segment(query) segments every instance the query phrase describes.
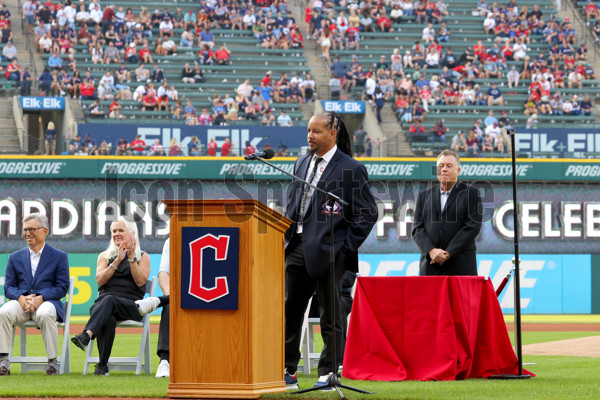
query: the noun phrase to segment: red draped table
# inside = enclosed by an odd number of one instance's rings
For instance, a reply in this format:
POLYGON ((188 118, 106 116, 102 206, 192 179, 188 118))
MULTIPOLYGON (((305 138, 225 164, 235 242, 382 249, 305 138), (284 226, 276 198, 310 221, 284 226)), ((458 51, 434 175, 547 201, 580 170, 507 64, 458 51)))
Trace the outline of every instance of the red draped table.
POLYGON ((386 381, 411 380, 455 380, 471 378, 484 378, 497 374, 518 374, 517 359, 512 348, 498 300, 490 280, 480 277, 437 277, 359 277, 357 282, 344 357, 343 376, 350 379, 386 381))

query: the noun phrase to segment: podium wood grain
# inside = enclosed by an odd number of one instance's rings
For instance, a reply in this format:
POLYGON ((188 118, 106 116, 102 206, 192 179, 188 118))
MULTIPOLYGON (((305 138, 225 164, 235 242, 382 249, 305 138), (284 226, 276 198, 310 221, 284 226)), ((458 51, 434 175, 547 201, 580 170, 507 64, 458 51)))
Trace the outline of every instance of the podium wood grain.
POLYGON ((284 233, 292 222, 256 200, 165 200, 171 218, 170 223, 171 268, 170 277, 171 300, 170 340, 171 368, 168 397, 179 398, 256 398, 265 393, 286 391, 284 379, 284 233), (239 291, 238 310, 202 310, 180 309, 181 273, 181 232, 183 227, 239 227, 239 291))

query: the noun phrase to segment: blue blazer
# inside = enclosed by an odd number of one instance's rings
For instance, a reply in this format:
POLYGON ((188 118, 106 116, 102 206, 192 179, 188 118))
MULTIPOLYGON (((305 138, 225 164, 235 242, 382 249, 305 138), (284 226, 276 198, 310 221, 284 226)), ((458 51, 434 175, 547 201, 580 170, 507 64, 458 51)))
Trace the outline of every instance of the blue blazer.
POLYGON ((10 300, 16 300, 22 295, 26 295, 33 294, 42 295, 45 301, 50 301, 55 306, 57 313, 59 322, 62 322, 64 317, 64 307, 61 299, 67 294, 69 283, 69 267, 67 254, 46 244, 43 250, 36 272, 35 277, 32 276, 29 249, 28 247, 11 254, 8 260, 6 269, 5 286, 4 284, 6 298, 10 300))
MULTIPOLYGON (((332 192, 350 204, 342 207, 337 201, 331 211, 327 206, 327 200, 324 194, 314 191, 309 204, 307 205, 303 223, 303 248, 308 274, 315 279, 325 276, 329 273, 330 216, 333 212, 334 228, 334 244, 336 255, 336 264, 354 272, 358 272, 358 249, 368 236, 377 219, 378 213, 375 199, 371 192, 366 167, 338 149, 324 170, 316 186, 326 191, 332 192)), ((289 187, 286 214, 293 222, 285 236, 285 244, 286 248, 295 234, 298 221, 302 219, 300 208, 303 191, 303 184, 295 180, 289 187)), ((294 168, 294 175, 302 179, 306 179, 311 157, 307 154, 298 158, 294 168)))

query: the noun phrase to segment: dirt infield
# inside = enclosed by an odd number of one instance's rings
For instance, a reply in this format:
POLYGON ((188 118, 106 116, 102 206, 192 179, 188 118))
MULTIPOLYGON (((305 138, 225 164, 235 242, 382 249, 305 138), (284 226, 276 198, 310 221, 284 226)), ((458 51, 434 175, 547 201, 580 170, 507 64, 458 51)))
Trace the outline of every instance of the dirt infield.
MULTIPOLYGON (((538 332, 556 332, 591 331, 600 332, 600 323, 525 323, 521 325, 523 331, 538 332)), ((506 324, 508 332, 513 332, 515 328, 514 329, 514 324, 506 324)))
POLYGON ((600 357, 600 336, 592 336, 588 337, 548 342, 533 344, 523 346, 523 354, 530 355, 570 356, 600 357))

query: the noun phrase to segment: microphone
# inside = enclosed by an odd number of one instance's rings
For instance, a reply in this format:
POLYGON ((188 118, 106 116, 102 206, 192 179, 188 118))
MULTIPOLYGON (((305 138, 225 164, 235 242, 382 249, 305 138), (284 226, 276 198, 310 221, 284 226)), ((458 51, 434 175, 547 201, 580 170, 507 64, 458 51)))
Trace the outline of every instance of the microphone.
POLYGON ((268 148, 261 152, 256 152, 249 155, 244 156, 245 161, 246 160, 256 160, 259 158, 265 159, 269 159, 273 158, 275 154, 273 150, 270 148, 268 148))

